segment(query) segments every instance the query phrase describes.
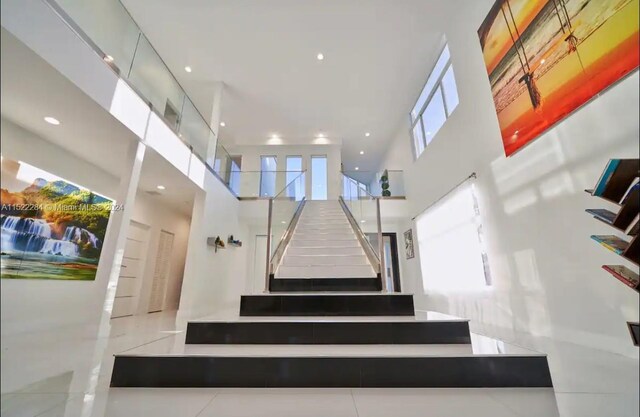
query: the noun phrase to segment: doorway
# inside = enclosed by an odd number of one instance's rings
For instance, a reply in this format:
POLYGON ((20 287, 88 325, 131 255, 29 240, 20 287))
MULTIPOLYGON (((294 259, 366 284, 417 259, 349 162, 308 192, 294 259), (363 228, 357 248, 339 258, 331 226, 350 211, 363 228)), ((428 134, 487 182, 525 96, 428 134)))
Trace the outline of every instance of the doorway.
MULTIPOLYGON (((401 292, 401 285, 399 265, 399 258, 396 233, 389 233, 383 232, 382 234, 384 246, 384 250, 385 272, 384 277, 386 281, 388 290, 391 292, 401 292)), ((373 248, 377 251, 378 247, 378 237, 377 233, 365 233, 366 236, 373 248)))

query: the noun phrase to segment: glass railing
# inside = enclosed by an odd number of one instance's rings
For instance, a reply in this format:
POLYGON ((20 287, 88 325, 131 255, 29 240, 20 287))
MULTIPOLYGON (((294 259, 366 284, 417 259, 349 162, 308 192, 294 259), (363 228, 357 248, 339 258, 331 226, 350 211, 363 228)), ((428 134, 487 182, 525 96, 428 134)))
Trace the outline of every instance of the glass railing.
MULTIPOLYGON (((402 170, 386 170, 382 172, 354 171, 343 171, 343 175, 358 183, 360 187, 365 186, 371 195, 381 197, 405 197, 404 174, 402 170)), ((343 186, 346 186, 347 183, 343 181, 343 186)))
POLYGON ((290 181, 283 189, 274 196, 269 199, 268 214, 267 249, 267 264, 265 282, 265 291, 269 291, 269 280, 271 275, 275 273, 286 248, 293 234, 297 221, 305 202, 305 196, 304 189, 306 178, 305 172, 299 172, 297 176, 290 181))
POLYGON ((203 117, 185 91, 120 1, 116 0, 105 0, 97 2, 84 0, 44 0, 59 13, 80 36, 85 38, 101 57, 139 94, 151 105, 154 112, 163 118, 166 123, 180 138, 205 164, 222 178, 230 178, 230 173, 216 171, 216 164, 220 161, 218 167, 228 167, 224 160, 229 155, 221 144, 216 144, 216 137, 207 120, 203 117))
MULTIPOLYGON (((342 173, 343 187, 343 191, 340 197, 340 202, 346 210, 348 219, 352 226, 366 254, 369 261, 377 272, 385 272, 384 263, 380 207, 380 197, 370 194, 362 184, 346 175, 342 173), (378 243, 377 247, 373 247, 364 233, 365 231, 371 233, 376 233, 378 237, 378 243)), ((383 291, 386 291, 386 280, 383 280, 383 291)))
POLYGON ((219 152, 214 164, 214 171, 236 196, 241 199, 268 199, 273 197, 280 192, 284 192, 287 197, 294 197, 298 199, 305 195, 305 185, 304 181, 296 181, 293 186, 288 184, 294 181, 303 171, 240 171, 238 165, 234 164, 234 160, 223 152, 219 152))

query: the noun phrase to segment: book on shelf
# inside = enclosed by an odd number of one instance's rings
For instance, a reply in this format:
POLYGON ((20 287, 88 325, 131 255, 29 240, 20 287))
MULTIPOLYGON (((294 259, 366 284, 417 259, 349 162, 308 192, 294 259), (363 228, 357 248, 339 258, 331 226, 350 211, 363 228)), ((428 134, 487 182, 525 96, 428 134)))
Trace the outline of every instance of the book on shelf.
POLYGON ((629 186, 627 190, 623 196, 620 201, 620 205, 624 205, 632 192, 635 190, 640 190, 640 177, 635 177, 635 178, 629 186))
POLYGON ((622 239, 616 236, 612 235, 592 235, 591 238, 599 243, 608 249, 618 254, 623 254, 627 247, 628 247, 629 243, 622 239))
POLYGON ((601 176, 596 185, 592 194, 595 196, 602 196, 604 192, 609 181, 620 163, 620 159, 610 159, 601 176))
POLYGON ((586 209, 585 211, 590 214, 608 224, 613 224, 614 221, 617 215, 617 214, 610 211, 611 210, 603 209, 586 209))
POLYGON ((640 282, 640 278, 638 274, 626 267, 621 265, 603 265, 602 268, 613 275, 619 280, 628 286, 632 288, 637 289, 640 282))
POLYGON ((635 217, 625 231, 626 234, 629 235, 634 236, 638 235, 638 234, 640 230, 640 213, 635 216, 635 217))

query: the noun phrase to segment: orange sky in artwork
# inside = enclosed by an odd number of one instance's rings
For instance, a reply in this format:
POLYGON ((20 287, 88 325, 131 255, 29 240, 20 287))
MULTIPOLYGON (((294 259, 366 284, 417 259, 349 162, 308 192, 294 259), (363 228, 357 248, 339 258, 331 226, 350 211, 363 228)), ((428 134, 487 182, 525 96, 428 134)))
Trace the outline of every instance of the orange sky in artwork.
MULTIPOLYGON (((534 139, 599 93, 637 68, 640 61, 639 8, 640 0, 601 0, 597 1, 567 0, 569 10, 573 12, 572 31, 578 41, 577 51, 570 52, 565 33, 551 31, 549 25, 556 24, 551 20, 536 20, 536 25, 524 40, 531 61, 531 69, 541 100, 539 107, 534 109, 529 92, 523 85, 512 78, 507 83, 499 82, 492 86, 496 107, 507 99, 511 100, 497 113, 506 155, 510 155, 534 139)), ((498 8, 498 14, 485 34, 483 53, 489 74, 504 60, 513 43, 505 20, 498 8)), ((508 0, 521 33, 549 3, 545 0, 508 0)), ((510 74, 518 63, 512 58, 510 74)), ((523 70, 518 68, 517 76, 523 75, 523 70)), ((505 0, 501 0, 499 4, 505 5, 505 0)), ((494 7, 491 13, 497 12, 494 7)))
MULTIPOLYGON (((488 34, 483 52, 486 65, 489 74, 492 72, 512 46, 513 43, 508 29, 501 12, 496 18, 488 34)), ((525 30, 540 11, 544 7, 548 0, 509 0, 510 5, 520 34, 525 30)))

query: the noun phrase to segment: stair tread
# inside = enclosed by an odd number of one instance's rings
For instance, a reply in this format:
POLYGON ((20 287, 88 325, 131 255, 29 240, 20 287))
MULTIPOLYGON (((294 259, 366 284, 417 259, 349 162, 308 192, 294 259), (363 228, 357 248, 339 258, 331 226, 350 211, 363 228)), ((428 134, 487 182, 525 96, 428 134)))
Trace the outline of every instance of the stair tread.
MULTIPOLYGON (((437 312, 429 311, 416 311, 415 316, 336 316, 326 317, 292 316, 285 317, 277 316, 266 316, 260 317, 242 316, 229 314, 220 316, 207 316, 188 322, 223 322, 227 323, 238 322, 309 322, 313 323, 352 322, 358 323, 403 322, 469 322, 469 319, 461 318, 437 312)), ((374 292, 367 293, 352 293, 355 294, 381 294, 374 292)), ((305 295, 317 293, 306 292, 305 295)), ((344 293, 348 295, 351 293, 344 293)))
POLYGON ((373 357, 394 358, 439 357, 512 356, 547 356, 542 353, 523 348, 476 334, 471 334, 472 344, 412 345, 405 344, 357 345, 254 345, 246 344, 232 345, 206 344, 190 345, 184 343, 185 333, 180 333, 116 354, 116 356, 186 356, 195 357, 199 356, 222 357, 294 357, 307 358, 330 357, 363 358, 373 357), (499 344, 501 351, 496 348, 499 344))

